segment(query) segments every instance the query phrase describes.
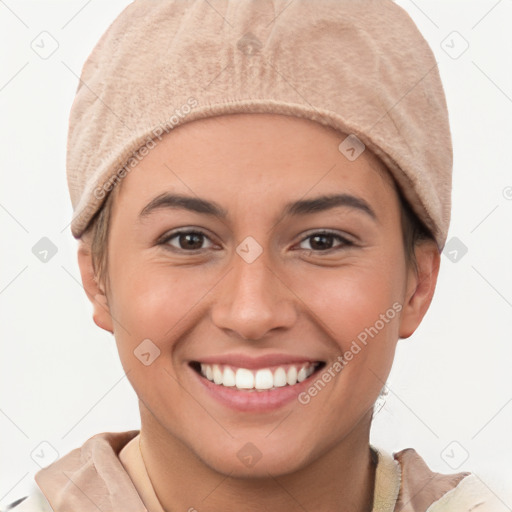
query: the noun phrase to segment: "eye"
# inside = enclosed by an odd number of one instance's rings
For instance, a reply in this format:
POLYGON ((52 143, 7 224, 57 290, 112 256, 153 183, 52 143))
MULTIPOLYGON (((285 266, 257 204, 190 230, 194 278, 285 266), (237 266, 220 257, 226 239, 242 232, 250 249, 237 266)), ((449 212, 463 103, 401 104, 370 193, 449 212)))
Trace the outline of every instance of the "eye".
POLYGON ((201 246, 206 238, 213 245, 205 233, 195 230, 180 230, 165 236, 159 243, 159 245, 170 246, 174 249, 191 252, 196 250, 200 250, 206 248, 201 246), (171 243, 174 238, 176 243, 171 243))
POLYGON ((301 241, 301 244, 309 240, 310 242, 310 248, 304 247, 300 247, 303 249, 318 252, 327 252, 331 250, 341 249, 345 247, 353 246, 355 244, 346 238, 338 234, 325 231, 319 231, 309 235, 301 241), (337 247, 333 247, 333 239, 336 239, 341 242, 337 247))
MULTIPOLYGON (((204 232, 197 230, 180 230, 167 235, 157 244, 171 247, 179 251, 191 252, 213 247, 213 243, 210 239, 204 232), (207 247, 203 247, 205 239, 211 244, 207 247)), ((344 247, 354 246, 353 242, 338 234, 325 231, 319 231, 309 235, 302 240, 300 245, 302 249, 317 252, 327 252, 333 250, 341 249, 344 247), (310 248, 301 245, 309 240, 310 248), (333 240, 338 240, 338 246, 333 246, 333 240)))

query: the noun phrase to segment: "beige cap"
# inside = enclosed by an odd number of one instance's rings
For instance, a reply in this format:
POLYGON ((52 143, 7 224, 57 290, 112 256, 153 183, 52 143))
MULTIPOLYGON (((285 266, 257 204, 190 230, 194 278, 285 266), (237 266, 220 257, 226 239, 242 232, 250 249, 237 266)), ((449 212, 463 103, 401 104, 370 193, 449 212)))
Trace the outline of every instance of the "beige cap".
POLYGON ((451 204, 452 146, 446 101, 436 61, 432 51, 407 12, 390 0, 173 0, 135 0, 116 19, 101 38, 85 63, 70 116, 67 155, 67 179, 74 211, 71 227, 73 236, 80 237, 112 188, 167 134, 177 126, 194 120, 223 114, 264 112, 296 116, 313 120, 348 134, 340 137, 340 151, 353 160, 366 146, 386 164, 412 208, 433 234, 440 249, 444 246, 449 225, 451 204))

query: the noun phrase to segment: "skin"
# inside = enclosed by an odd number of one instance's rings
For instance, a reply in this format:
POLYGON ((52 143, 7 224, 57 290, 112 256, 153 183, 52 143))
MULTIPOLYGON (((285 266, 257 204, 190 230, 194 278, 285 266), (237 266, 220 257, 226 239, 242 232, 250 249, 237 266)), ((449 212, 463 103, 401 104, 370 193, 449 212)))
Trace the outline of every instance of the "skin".
POLYGON ((369 441, 372 407, 390 371, 398 338, 408 338, 419 325, 432 300, 439 268, 439 252, 433 240, 416 246, 418 273, 405 263, 398 193, 383 163, 367 149, 352 163, 337 148, 346 136, 310 120, 269 114, 238 114, 190 122, 168 133, 116 188, 110 233, 107 289, 94 279, 89 240, 79 241, 78 260, 85 289, 93 305, 93 319, 98 326, 114 334, 122 364, 139 399, 141 418, 141 452, 156 493, 165 510, 219 511, 224 510, 263 510, 371 511, 376 470, 370 456, 369 441), (396 302, 403 308, 306 406, 295 400, 269 413, 236 412, 208 396, 188 364, 203 357, 236 352, 253 356, 278 353, 306 356, 331 366, 361 332, 375 323, 396 302), (376 219, 359 209, 345 206, 294 217, 281 215, 285 203, 335 192, 361 197, 375 213, 376 219), (151 200, 165 191, 213 200, 228 212, 226 219, 180 209, 158 209, 140 221, 138 215, 151 200), (179 227, 204 231, 193 252, 178 235, 159 246, 157 241, 179 227), (247 236, 253 237, 264 252, 250 264, 236 253, 236 248, 247 236), (148 338, 162 351, 148 367, 133 355, 134 349, 148 338), (249 441, 263 454, 255 466, 246 468, 236 454, 249 441), (335 235, 319 241, 310 236, 325 228, 335 235), (346 244, 336 234, 354 243, 346 244))

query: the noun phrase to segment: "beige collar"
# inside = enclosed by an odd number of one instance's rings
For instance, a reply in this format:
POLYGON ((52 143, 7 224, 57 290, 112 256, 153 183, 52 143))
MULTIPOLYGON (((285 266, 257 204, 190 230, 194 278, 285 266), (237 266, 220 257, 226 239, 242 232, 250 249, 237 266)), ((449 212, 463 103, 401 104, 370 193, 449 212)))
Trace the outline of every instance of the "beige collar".
MULTIPOLYGON (((106 511, 141 512, 164 512, 154 491, 144 465, 139 447, 140 430, 121 432, 106 432, 97 434, 89 439, 80 447, 73 450, 37 473, 34 478, 55 512, 63 511, 84 512, 94 509, 106 511)), ((381 449, 371 446, 378 457, 376 472, 373 512, 392 512, 399 510, 414 512, 423 512, 455 488, 469 473, 446 475, 432 472, 420 456, 412 449, 406 449, 392 455, 381 449)))
MULTIPOLYGON (((386 451, 372 447, 378 458, 376 473, 374 496, 374 500, 372 512, 393 512, 399 491, 401 478, 401 472, 400 465, 386 451)), ((124 467, 130 476, 145 506, 149 512, 165 512, 158 499, 154 491, 142 457, 139 444, 140 438, 140 434, 127 443, 127 444, 121 451, 119 457, 124 467)))
POLYGON ((120 452, 119 457, 124 467, 130 476, 145 506, 149 512, 165 512, 156 495, 145 466, 140 449, 139 440, 140 442, 140 433, 130 441, 127 444, 120 452))

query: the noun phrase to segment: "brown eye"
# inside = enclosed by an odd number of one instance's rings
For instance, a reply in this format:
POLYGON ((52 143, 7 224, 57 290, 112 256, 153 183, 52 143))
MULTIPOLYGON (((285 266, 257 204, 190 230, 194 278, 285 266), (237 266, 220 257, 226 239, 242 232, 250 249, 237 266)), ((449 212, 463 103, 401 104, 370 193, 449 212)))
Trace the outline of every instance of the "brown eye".
POLYGON ((328 232, 316 232, 303 239, 301 243, 310 240, 310 248, 304 247, 300 247, 309 251, 320 252, 325 252, 334 249, 342 248, 348 246, 353 245, 353 243, 345 238, 337 234, 328 232), (337 247, 332 247, 335 239, 341 242, 337 247))
POLYGON ((174 249, 186 251, 192 251, 204 249, 203 244, 205 240, 210 240, 205 234, 199 231, 180 231, 174 233, 162 240, 161 245, 169 245, 174 249), (176 243, 171 243, 172 240, 176 240, 176 243))

